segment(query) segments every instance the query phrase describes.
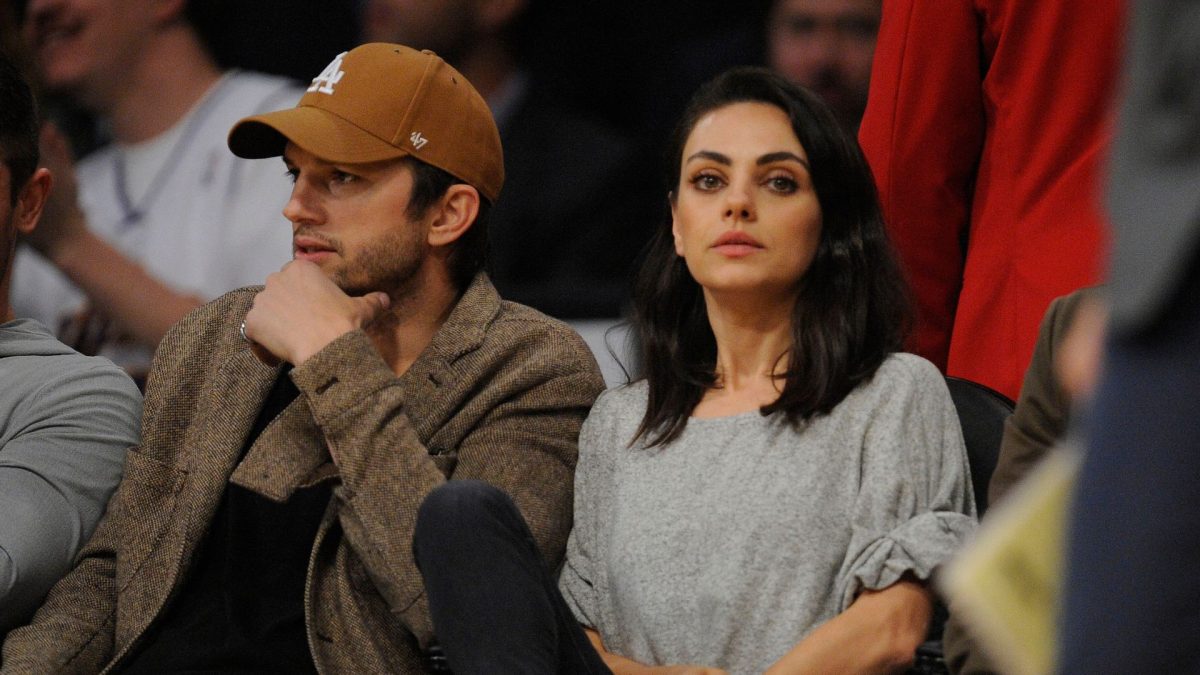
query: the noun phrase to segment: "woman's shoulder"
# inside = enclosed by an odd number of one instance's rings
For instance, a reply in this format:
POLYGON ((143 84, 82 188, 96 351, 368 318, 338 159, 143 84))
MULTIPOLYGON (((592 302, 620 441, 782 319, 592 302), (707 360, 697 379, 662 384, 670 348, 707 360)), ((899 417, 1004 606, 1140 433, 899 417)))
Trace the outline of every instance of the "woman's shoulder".
POLYGON ((869 381, 863 383, 850 397, 901 406, 903 400, 949 398, 944 378, 938 369, 929 361, 915 354, 898 352, 887 356, 869 381))
POLYGON ((935 383, 944 381, 940 371, 929 361, 922 357, 911 353, 897 352, 889 355, 880 366, 876 374, 877 379, 881 376, 884 380, 913 383, 935 383))
POLYGON ((625 442, 632 438, 645 413, 648 388, 644 380, 610 388, 601 394, 593 405, 581 433, 581 446, 590 441, 596 441, 605 438, 619 437, 625 442))
POLYGON ((591 410, 590 416, 600 419, 616 419, 633 417, 639 421, 645 412, 648 389, 645 379, 634 382, 613 387, 606 390, 598 397, 591 410))

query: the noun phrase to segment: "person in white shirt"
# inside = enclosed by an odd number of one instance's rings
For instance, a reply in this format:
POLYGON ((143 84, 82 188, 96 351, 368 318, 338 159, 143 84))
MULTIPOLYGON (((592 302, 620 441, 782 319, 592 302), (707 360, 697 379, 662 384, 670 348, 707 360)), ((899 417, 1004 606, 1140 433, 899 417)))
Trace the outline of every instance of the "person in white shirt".
POLYGON ((281 211, 290 185, 274 163, 239 160, 225 149, 226 130, 240 117, 292 104, 303 91, 286 79, 238 71, 222 72, 197 29, 205 3, 158 3, 147 0, 31 0, 25 13, 24 34, 46 89, 67 94, 98 116, 111 132, 114 144, 85 158, 74 171, 64 137, 51 126, 43 130, 43 153, 58 182, 40 227, 18 254, 12 285, 16 312, 43 322, 80 349, 110 356, 136 375, 145 372, 153 349, 169 326, 199 304, 235 287, 260 282, 289 259, 290 247, 281 211))

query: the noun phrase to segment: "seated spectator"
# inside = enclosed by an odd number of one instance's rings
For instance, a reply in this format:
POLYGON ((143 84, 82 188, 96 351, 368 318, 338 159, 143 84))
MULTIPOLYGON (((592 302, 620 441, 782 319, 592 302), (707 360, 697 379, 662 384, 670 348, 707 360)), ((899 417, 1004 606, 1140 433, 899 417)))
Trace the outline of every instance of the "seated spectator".
POLYGON ((68 95, 103 120, 116 142, 72 167, 64 138, 48 128, 42 152, 58 183, 39 230, 27 240, 34 250, 18 252, 13 289, 16 312, 42 321, 67 342, 110 357, 140 377, 144 376, 153 350, 168 328, 192 309, 232 288, 260 282, 288 259, 287 223, 280 215, 288 187, 274 162, 247 162, 230 155, 224 146, 226 131, 239 117, 293 103, 303 91, 286 79, 238 71, 222 72, 207 48, 198 26, 212 26, 217 2, 35 0, 27 7, 24 33, 46 89, 68 95))
POLYGON ((126 449, 137 443, 142 398, 129 377, 106 359, 82 356, 56 340, 41 324, 29 319, 15 320, 7 297, 16 238, 35 229, 52 183, 50 172, 38 166, 37 124, 31 91, 7 56, 0 53, 0 642, 9 629, 28 620, 54 582, 66 573, 77 551, 91 534, 121 476, 126 449))
POLYGON ((490 274, 502 296, 564 319, 617 318, 626 304, 635 261, 650 233, 655 207, 663 208, 647 179, 650 165, 631 141, 601 121, 567 105, 521 63, 518 38, 535 0, 516 0, 504 3, 448 2, 414 3, 397 0, 366 0, 363 33, 370 40, 402 43, 437 52, 477 85, 496 118, 505 151, 505 196, 490 215, 490 274))
POLYGON ((336 56, 296 107, 239 121, 227 138, 240 157, 281 156, 295 186, 284 212, 293 223, 295 258, 261 287, 235 290, 189 314, 164 337, 148 382, 145 431, 104 519, 69 574, 56 585, 29 625, 10 632, 2 650, 5 673, 97 672, 420 673, 432 627, 411 550, 417 506, 428 491, 452 478, 487 479, 515 496, 547 560, 561 560, 570 526, 571 485, 579 427, 603 383, 585 344, 566 326, 531 309, 501 300, 483 272, 486 210, 501 192, 503 164, 499 135, 485 103, 463 76, 434 55, 391 44, 369 44, 336 56))
POLYGON ((821 97, 832 110, 848 133, 856 134, 866 106, 871 70, 881 13, 882 0, 775 0, 771 6, 766 33, 766 57, 770 67, 793 83, 808 88, 821 97))
POLYGON ((512 504, 492 486, 452 483, 432 493, 421 508, 414 545, 438 638, 455 673, 640 672, 639 668, 696 664, 696 672, 899 672, 912 662, 933 610, 928 577, 955 552, 974 525, 974 508, 962 435, 943 378, 929 362, 900 352, 905 320, 903 284, 887 243, 869 171, 857 147, 818 97, 761 68, 731 70, 701 89, 687 109, 673 142, 672 221, 658 229, 636 289, 634 322, 642 343, 645 379, 602 395, 581 431, 573 530, 557 589, 512 504))

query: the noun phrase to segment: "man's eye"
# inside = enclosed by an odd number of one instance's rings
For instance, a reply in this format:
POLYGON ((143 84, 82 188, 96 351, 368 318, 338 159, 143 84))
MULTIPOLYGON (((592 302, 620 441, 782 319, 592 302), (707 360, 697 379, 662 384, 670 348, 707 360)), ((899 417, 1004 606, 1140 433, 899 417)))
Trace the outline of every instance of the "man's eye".
POLYGON ((298 180, 298 176, 299 172, 294 169, 288 169, 285 173, 290 183, 294 184, 298 180))
POLYGON ((331 176, 331 182, 335 184, 347 184, 356 180, 356 176, 342 171, 334 171, 331 176))

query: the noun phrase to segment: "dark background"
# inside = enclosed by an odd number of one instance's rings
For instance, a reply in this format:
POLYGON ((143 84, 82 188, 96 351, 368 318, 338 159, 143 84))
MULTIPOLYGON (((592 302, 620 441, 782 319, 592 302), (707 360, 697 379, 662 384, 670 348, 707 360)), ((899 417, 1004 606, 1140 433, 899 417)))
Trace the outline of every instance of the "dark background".
MULTIPOLYGON (((551 86, 561 98, 603 118, 643 145, 646 153, 657 158, 675 120, 691 92, 703 81, 732 65, 762 62, 762 31, 768 0, 721 2, 714 0, 534 0, 519 33, 518 47, 526 68, 551 86)), ((359 0, 192 0, 194 21, 221 65, 288 75, 302 81, 310 80, 337 54, 358 44, 357 16, 359 0)), ((19 14, 26 0, 15 0, 19 14)), ((78 112, 62 111, 61 115, 78 116, 78 112)), ((82 146, 97 141, 82 138, 82 146)))

